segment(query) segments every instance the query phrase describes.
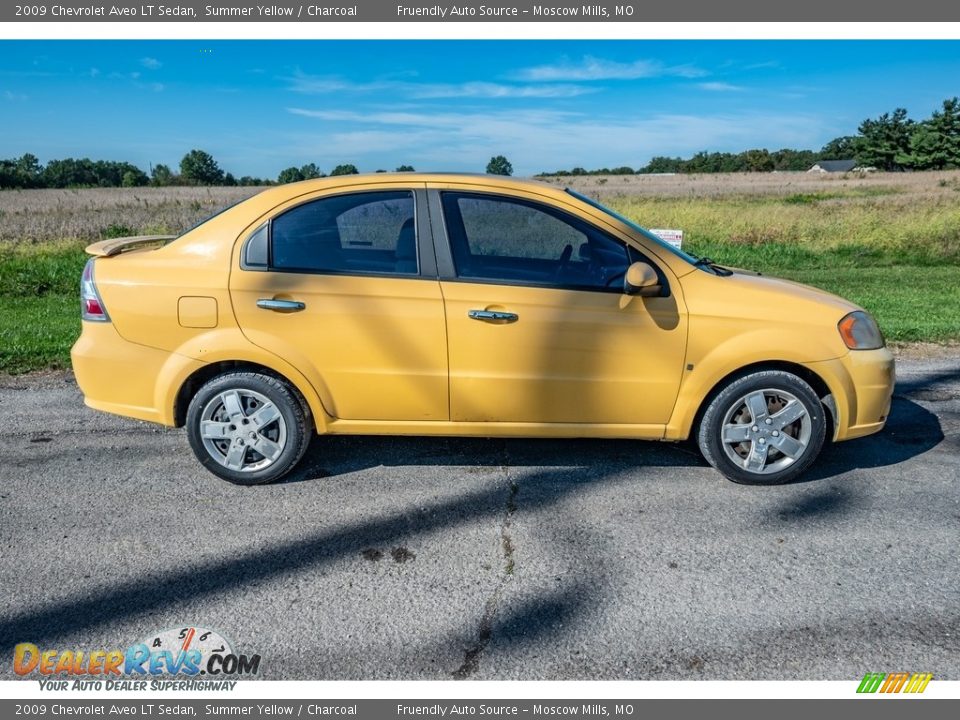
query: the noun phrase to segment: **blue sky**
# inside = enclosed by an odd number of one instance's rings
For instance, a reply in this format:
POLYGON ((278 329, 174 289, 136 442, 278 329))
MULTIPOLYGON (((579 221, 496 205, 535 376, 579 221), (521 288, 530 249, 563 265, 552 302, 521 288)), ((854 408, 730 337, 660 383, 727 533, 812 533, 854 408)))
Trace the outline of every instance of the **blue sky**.
POLYGON ((506 154, 519 174, 569 167, 642 166, 654 155, 689 155, 699 150, 738 151, 755 147, 818 148, 835 136, 854 133, 860 121, 902 105, 915 117, 925 117, 946 98, 960 94, 960 43, 948 41, 235 41, 0 41, 0 158, 32 152, 43 161, 69 156, 132 161, 147 170, 151 162, 175 166, 189 148, 204 148, 233 174, 275 177, 282 168, 314 161, 324 171, 348 161, 366 172, 410 163, 420 170, 482 171, 492 154, 506 154))

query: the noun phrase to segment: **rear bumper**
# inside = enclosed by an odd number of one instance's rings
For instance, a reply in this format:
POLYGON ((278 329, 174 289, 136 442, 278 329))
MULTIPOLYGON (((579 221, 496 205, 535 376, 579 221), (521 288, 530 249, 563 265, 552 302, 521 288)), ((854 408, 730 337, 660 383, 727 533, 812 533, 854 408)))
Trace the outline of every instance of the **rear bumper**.
POLYGON ((186 376, 205 364, 184 356, 129 342, 118 334, 112 323, 86 322, 82 324, 82 332, 71 351, 71 359, 77 382, 84 395, 85 404, 92 408, 118 415, 174 426, 174 410, 169 388, 180 386, 171 380, 186 376))
POLYGON ((878 432, 883 428, 890 411, 895 380, 895 364, 893 356, 887 348, 868 351, 852 351, 841 357, 830 361, 811 363, 807 366, 825 380, 832 393, 837 411, 834 436, 835 441, 849 440, 878 432))

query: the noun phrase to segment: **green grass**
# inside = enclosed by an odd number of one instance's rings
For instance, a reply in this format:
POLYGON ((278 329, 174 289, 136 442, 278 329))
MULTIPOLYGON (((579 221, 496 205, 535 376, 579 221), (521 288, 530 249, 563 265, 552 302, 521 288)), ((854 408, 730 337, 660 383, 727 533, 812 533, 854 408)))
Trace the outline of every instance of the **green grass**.
POLYGON ((4 311, 0 316, 0 371, 15 374, 44 369, 69 367, 69 349, 80 333, 80 306, 78 293, 70 296, 57 295, 29 298, 23 297, 12 300, 8 297, 0 298, 4 311))
POLYGON ((944 342, 960 338, 960 269, 956 266, 931 267, 927 266, 896 265, 889 267, 865 267, 847 266, 798 268, 770 272, 775 275, 818 287, 844 297, 864 307, 874 315, 888 340, 903 342, 927 341, 944 342))

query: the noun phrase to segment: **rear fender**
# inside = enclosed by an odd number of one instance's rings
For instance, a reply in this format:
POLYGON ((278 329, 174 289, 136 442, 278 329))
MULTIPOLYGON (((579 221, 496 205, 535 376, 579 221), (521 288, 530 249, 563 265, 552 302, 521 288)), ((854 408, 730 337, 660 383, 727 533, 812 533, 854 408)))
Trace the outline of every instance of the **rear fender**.
POLYGON ((169 413, 173 425, 173 415, 177 397, 183 385, 196 369, 195 363, 186 363, 176 360, 177 356, 199 360, 207 365, 222 362, 248 362, 266 367, 287 380, 299 391, 307 403, 315 419, 317 433, 325 433, 327 425, 332 419, 323 398, 328 391, 321 378, 308 378, 287 360, 250 342, 237 327, 214 330, 192 338, 177 349, 161 372, 157 382, 157 407, 163 408, 165 413, 169 413))

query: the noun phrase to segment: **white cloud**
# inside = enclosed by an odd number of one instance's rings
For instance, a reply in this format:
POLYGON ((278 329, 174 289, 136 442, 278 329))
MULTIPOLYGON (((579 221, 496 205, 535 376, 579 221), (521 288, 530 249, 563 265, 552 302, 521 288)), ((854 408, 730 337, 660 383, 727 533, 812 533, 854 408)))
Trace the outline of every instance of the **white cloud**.
POLYGON ((162 63, 155 58, 149 57, 145 57, 140 60, 140 64, 144 67, 151 70, 156 70, 162 67, 162 63))
POLYGON ((558 98, 573 97, 596 91, 595 89, 571 84, 551 84, 539 85, 498 83, 477 81, 451 84, 435 83, 421 83, 393 80, 381 80, 365 83, 350 82, 338 77, 312 76, 298 71, 286 79, 289 90, 302 94, 315 95, 349 92, 370 94, 374 93, 393 92, 408 98, 423 99, 475 98, 480 99, 515 98, 558 98))
POLYGON ((573 97, 596 91, 595 89, 569 84, 529 85, 512 85, 484 82, 468 82, 460 84, 445 85, 439 84, 409 85, 412 97, 424 99, 433 98, 554 98, 573 97))
POLYGON ((715 92, 740 92, 745 90, 746 88, 724 82, 706 82, 698 84, 698 87, 704 90, 715 92))
POLYGON ((658 61, 643 59, 625 63, 586 56, 575 62, 566 60, 553 64, 530 67, 519 70, 512 74, 515 79, 536 82, 619 80, 630 80, 670 76, 689 78, 702 77, 708 73, 691 65, 668 66, 658 61))
POLYGON ((6 101, 15 102, 19 102, 24 101, 28 99, 26 95, 12 92, 8 90, 3 91, 3 96, 6 101))

